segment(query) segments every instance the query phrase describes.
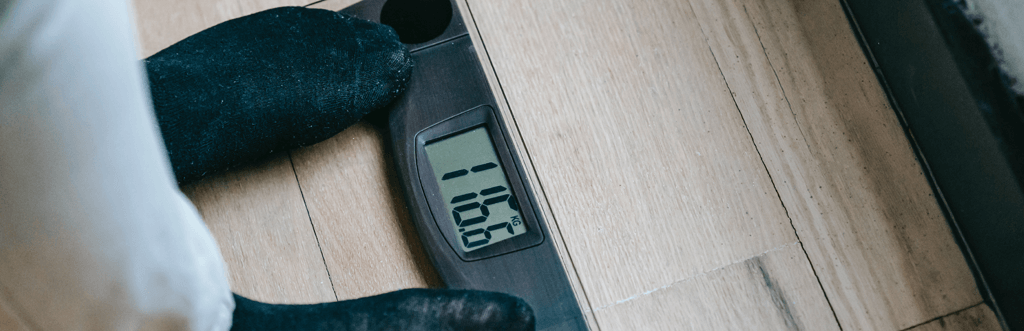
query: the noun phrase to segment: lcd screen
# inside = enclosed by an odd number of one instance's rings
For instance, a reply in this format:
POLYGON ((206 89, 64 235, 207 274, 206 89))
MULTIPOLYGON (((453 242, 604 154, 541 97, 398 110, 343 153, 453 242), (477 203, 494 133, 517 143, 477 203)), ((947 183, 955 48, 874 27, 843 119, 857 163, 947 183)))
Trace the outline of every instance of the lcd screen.
POLYGON ((476 250, 525 233, 526 229, 520 213, 516 198, 513 193, 486 128, 481 127, 425 146, 426 155, 435 175, 450 221, 457 234, 460 248, 465 252, 476 250))

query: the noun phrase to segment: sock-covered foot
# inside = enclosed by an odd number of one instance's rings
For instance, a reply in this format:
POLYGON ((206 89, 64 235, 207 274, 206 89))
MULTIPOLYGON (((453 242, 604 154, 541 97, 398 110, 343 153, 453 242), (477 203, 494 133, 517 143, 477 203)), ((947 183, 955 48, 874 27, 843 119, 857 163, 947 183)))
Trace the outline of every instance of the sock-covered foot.
POLYGON ((308 305, 286 305, 266 304, 250 300, 235 294, 236 307, 233 316, 232 331, 286 330, 302 331, 367 330, 453 330, 507 330, 511 331, 534 330, 535 324, 532 309, 521 299, 502 293, 461 290, 410 289, 354 300, 308 305))
POLYGON ((272 152, 312 144, 333 136, 372 110, 383 107, 402 92, 411 73, 412 61, 407 50, 391 28, 330 11, 297 7, 283 7, 269 10, 221 23, 177 43, 145 60, 157 117, 176 177, 182 183, 265 156, 272 152))

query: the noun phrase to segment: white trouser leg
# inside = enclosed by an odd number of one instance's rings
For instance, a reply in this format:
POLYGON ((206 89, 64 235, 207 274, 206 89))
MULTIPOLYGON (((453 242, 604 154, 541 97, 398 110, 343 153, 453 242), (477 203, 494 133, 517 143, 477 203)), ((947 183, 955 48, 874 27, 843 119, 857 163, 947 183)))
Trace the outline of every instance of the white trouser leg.
POLYGON ((177 188, 152 110, 144 74, 137 56, 128 5, 122 0, 0 0, 0 299, 26 326, 42 330, 225 330, 229 328, 234 305, 218 246, 194 208, 177 188))

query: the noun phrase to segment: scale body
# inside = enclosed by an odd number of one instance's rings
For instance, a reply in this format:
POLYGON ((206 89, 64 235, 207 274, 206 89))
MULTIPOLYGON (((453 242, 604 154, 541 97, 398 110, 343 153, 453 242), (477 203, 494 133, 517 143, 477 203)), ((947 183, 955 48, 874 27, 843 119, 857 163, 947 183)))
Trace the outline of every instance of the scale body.
MULTIPOLYGON (((389 138, 397 172, 404 190, 410 214, 424 247, 443 282, 448 288, 481 290, 508 293, 522 298, 530 304, 536 317, 537 330, 588 330, 587 325, 531 188, 519 157, 513 147, 510 135, 464 22, 454 2, 451 6, 451 18, 441 34, 423 43, 407 44, 416 63, 405 93, 389 107, 389 138), (442 194, 440 175, 434 168, 439 167, 436 155, 428 154, 428 147, 450 145, 457 141, 475 142, 474 146, 482 148, 489 137, 497 162, 484 162, 477 166, 444 174, 449 177, 465 173, 467 179, 485 174, 495 181, 503 173, 507 184, 498 194, 484 190, 454 198, 442 194), (486 227, 458 227, 453 222, 455 212, 448 203, 478 194, 488 196, 459 203, 479 205, 509 194, 509 200, 489 205, 492 219, 504 212, 505 220, 489 221, 486 227), (498 241, 499 237, 513 234, 512 237, 498 241), (494 243, 480 244, 492 239, 494 243), (484 169, 479 175, 475 170, 484 169)), ((340 12, 379 23, 385 0, 367 0, 348 7, 340 12)), ((486 208, 473 208, 462 221, 464 226, 475 216, 479 218, 486 208)), ((446 152, 458 151, 461 147, 456 146, 446 152)))

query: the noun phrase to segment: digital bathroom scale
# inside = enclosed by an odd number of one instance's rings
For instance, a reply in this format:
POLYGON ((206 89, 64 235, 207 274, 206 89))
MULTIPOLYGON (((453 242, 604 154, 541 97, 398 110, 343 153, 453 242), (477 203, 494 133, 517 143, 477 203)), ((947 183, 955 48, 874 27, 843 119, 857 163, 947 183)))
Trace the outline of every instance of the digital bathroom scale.
POLYGON ((512 145, 512 140, 464 22, 455 4, 447 0, 365 0, 342 10, 344 14, 392 26, 409 48, 415 64, 406 92, 390 106, 388 123, 390 143, 411 216, 426 251, 445 285, 450 288, 493 291, 513 294, 526 300, 535 311, 537 330, 588 330, 585 320, 521 162, 512 145))

